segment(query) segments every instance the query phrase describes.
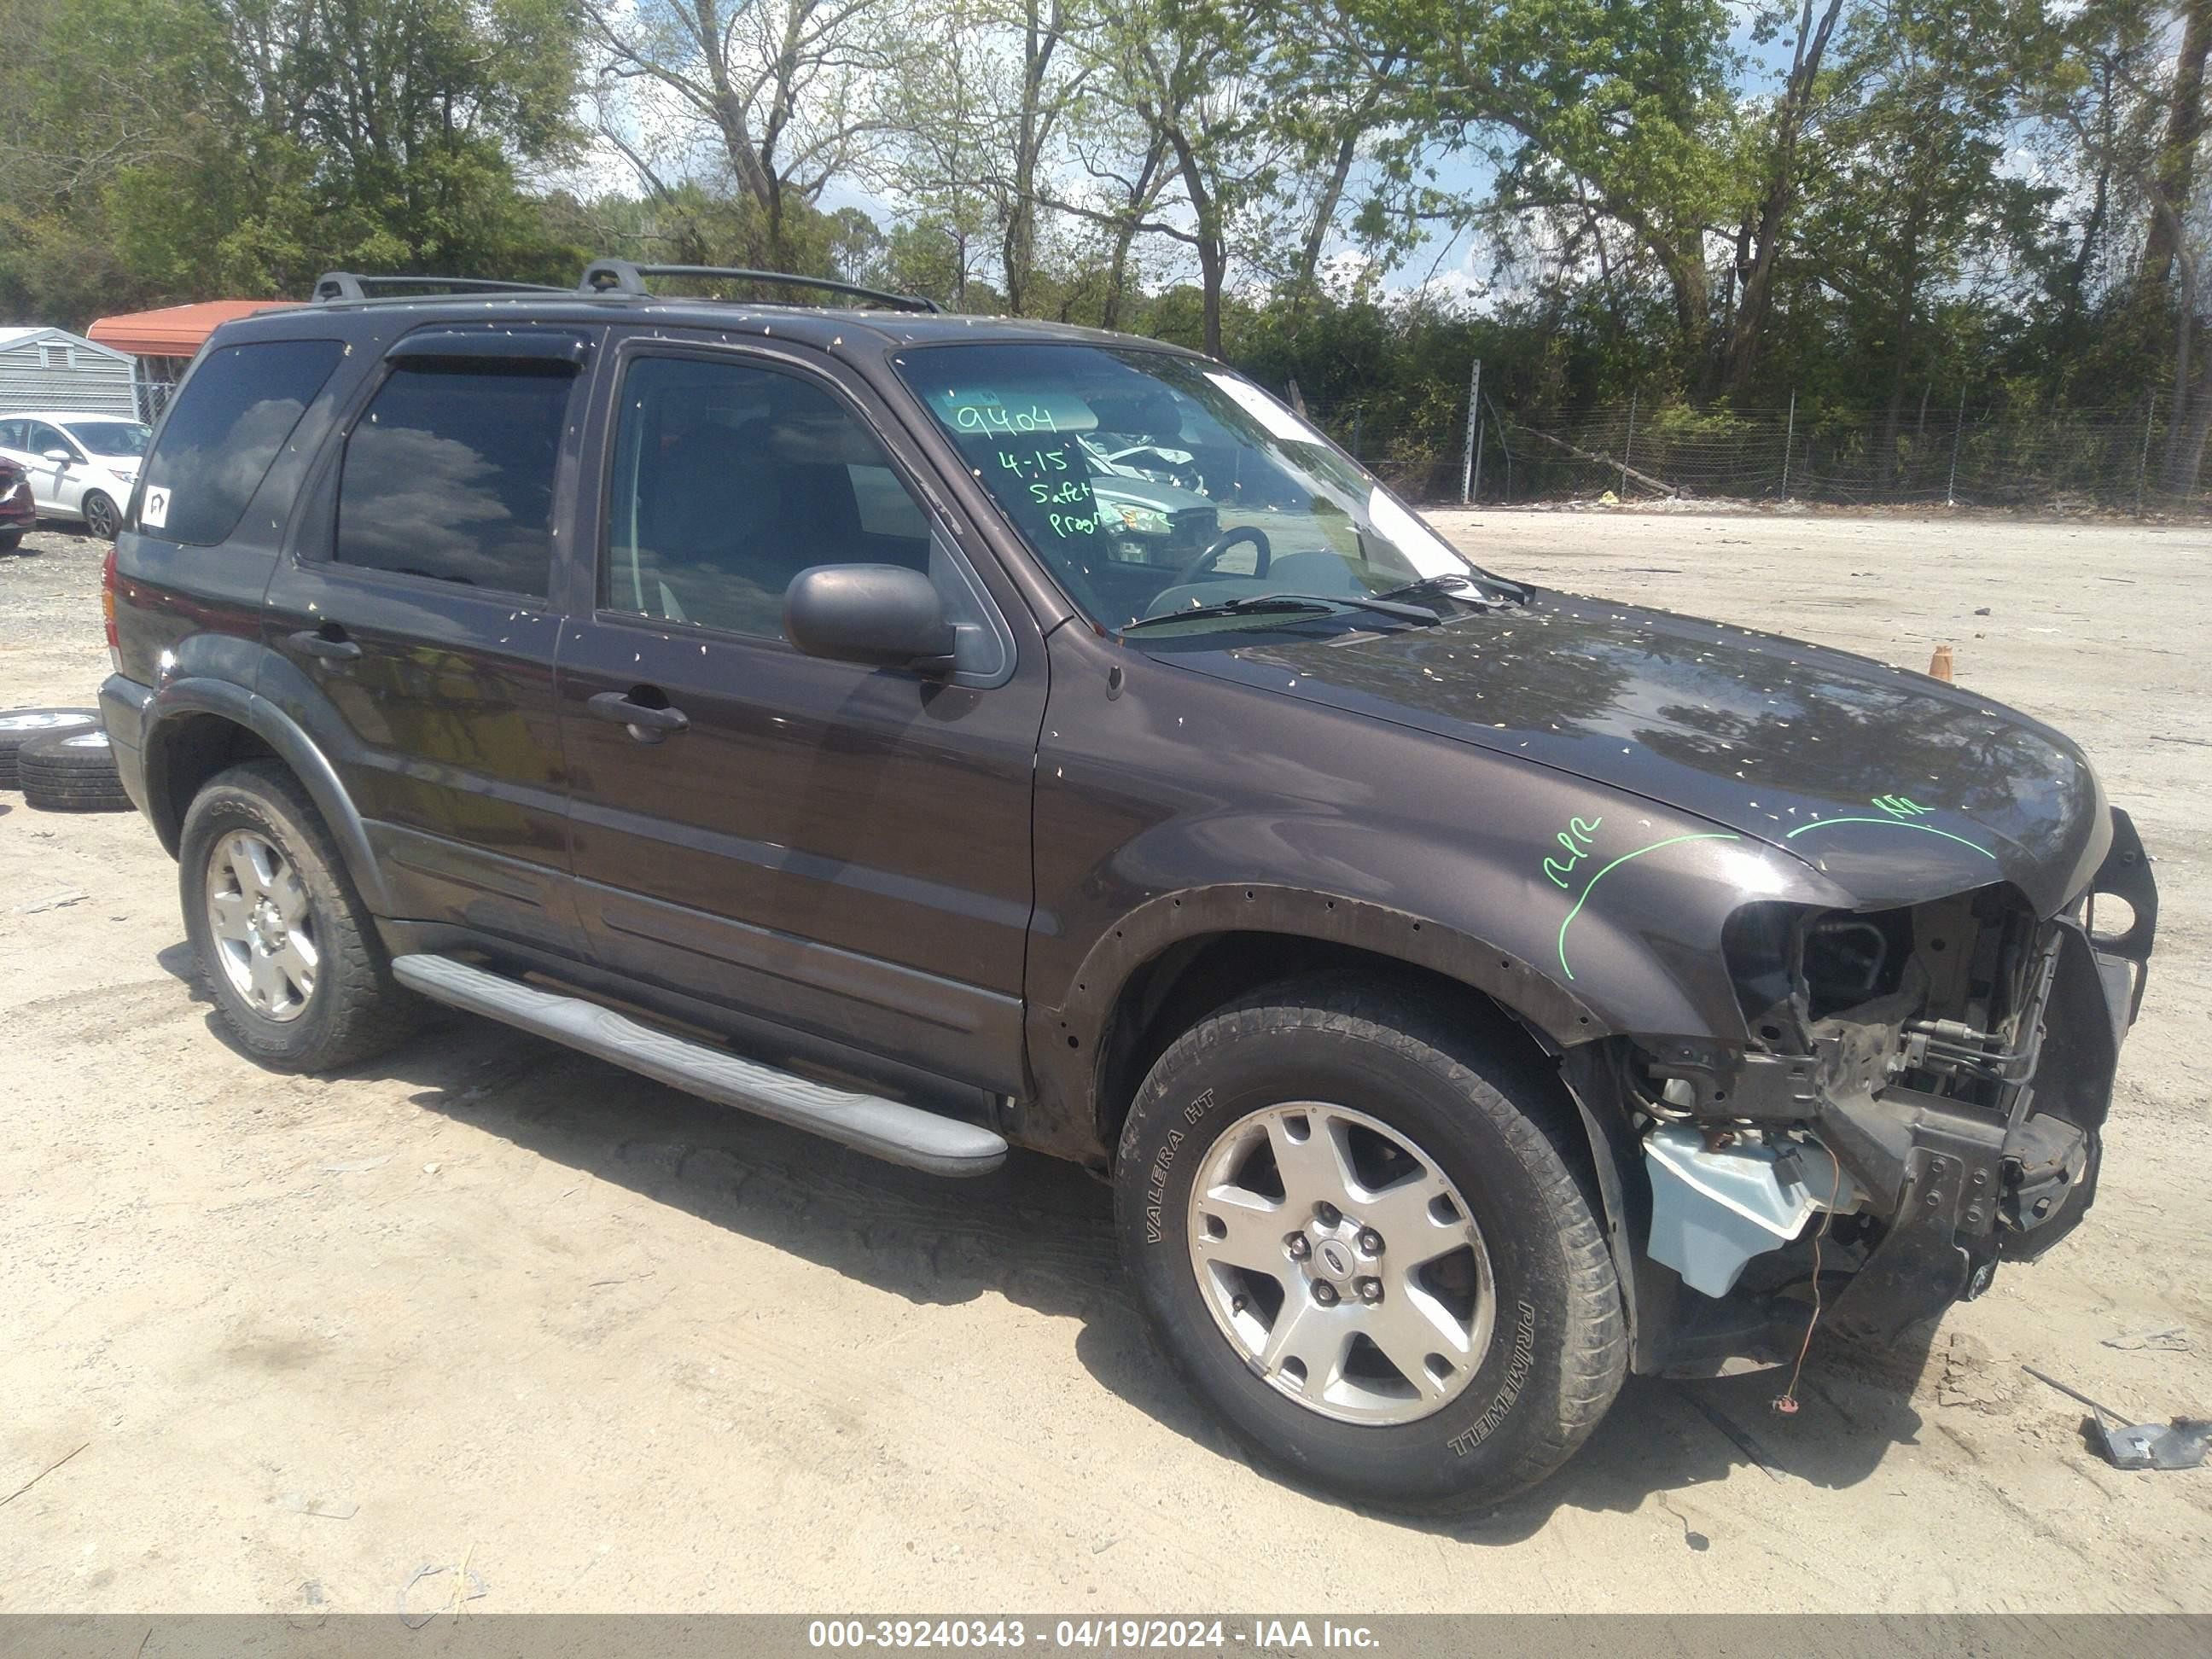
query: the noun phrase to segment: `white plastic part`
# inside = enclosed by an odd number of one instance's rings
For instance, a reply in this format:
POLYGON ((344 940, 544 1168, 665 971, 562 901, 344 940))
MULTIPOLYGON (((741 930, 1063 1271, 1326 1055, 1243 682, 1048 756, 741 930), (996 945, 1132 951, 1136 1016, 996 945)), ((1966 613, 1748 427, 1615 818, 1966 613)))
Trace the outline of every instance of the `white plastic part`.
MULTIPOLYGON (((1750 1259, 1795 1240, 1815 1211, 1828 1207, 1829 1193, 1811 1190, 1825 1183, 1786 1179, 1777 1168, 1779 1148, 1741 1140, 1716 1149, 1707 1146, 1704 1133, 1687 1125, 1667 1124, 1651 1129, 1643 1141, 1654 1202, 1649 1249, 1652 1259, 1674 1270, 1689 1286, 1717 1299, 1731 1291, 1750 1259)), ((1844 1212, 1856 1207, 1858 1194, 1846 1176, 1834 1206, 1844 1212)), ((1813 1160, 1827 1174, 1827 1158, 1817 1155, 1813 1160)))

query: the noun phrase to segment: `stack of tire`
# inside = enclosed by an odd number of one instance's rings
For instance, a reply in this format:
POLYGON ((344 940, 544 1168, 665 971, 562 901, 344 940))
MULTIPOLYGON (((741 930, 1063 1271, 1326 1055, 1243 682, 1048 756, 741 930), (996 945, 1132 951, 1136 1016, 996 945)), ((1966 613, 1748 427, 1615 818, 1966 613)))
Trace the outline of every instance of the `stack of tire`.
POLYGON ((122 787, 98 710, 87 708, 33 708, 0 712, 0 789, 21 788, 28 805, 49 811, 102 811, 131 810, 132 805, 122 787))

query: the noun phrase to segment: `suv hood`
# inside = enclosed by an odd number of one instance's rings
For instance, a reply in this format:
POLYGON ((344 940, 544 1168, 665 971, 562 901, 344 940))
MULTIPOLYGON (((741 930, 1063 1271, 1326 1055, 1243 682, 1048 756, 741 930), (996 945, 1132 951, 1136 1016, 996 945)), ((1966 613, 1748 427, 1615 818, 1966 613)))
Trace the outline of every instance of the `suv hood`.
POLYGON ((2069 739, 2022 714, 1931 678, 1826 647, 1674 614, 1540 589, 1525 604, 1455 617, 1444 625, 1306 639, 1281 635, 1201 650, 1162 649, 1162 658, 1221 678, 1388 720, 1583 777, 1753 836, 1812 865, 1869 907, 1906 903, 2003 879, 2015 884, 2044 915, 2059 909, 2092 876, 2110 841, 2109 811, 2087 761, 2069 739))

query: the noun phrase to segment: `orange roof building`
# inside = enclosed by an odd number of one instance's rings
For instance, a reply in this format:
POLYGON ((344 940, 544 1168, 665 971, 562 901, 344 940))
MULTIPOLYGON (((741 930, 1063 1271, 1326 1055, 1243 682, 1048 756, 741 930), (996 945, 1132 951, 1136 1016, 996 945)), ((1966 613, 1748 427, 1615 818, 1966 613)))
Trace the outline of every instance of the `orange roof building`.
POLYGON ((142 358, 190 359, 220 324, 262 311, 290 307, 297 302, 275 300, 222 300, 194 303, 102 318, 92 324, 86 336, 94 342, 142 358))

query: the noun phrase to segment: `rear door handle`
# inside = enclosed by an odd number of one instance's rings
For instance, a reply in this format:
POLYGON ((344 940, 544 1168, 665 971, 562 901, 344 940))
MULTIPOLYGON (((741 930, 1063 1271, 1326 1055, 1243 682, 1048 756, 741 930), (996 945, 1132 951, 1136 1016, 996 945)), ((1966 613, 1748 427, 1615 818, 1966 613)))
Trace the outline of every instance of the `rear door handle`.
POLYGON ((325 624, 324 630, 305 630, 294 633, 289 636, 287 643, 303 654, 331 661, 350 661, 361 658, 362 647, 344 635, 343 631, 332 624, 325 624))
POLYGON ((641 742, 659 742, 666 734, 680 732, 688 728, 688 717, 679 709, 671 707, 656 707, 635 701, 631 693, 610 690, 591 696, 586 705, 595 717, 628 727, 632 736, 641 742))

